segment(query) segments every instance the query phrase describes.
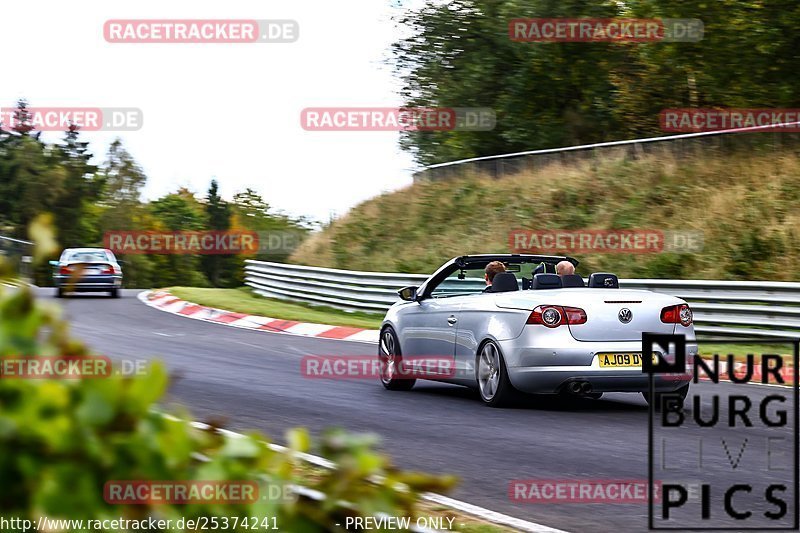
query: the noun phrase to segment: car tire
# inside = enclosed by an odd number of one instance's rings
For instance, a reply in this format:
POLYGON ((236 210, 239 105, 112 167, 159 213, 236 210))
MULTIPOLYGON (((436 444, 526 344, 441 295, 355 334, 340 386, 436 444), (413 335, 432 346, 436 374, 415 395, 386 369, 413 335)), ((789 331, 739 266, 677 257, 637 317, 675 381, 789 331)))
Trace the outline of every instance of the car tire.
POLYGON ((65 294, 63 288, 59 287, 58 287, 56 291, 55 297, 58 298, 64 298, 65 296, 65 294))
POLYGON ((398 375, 398 369, 402 367, 402 356, 399 341, 395 332, 390 325, 381 330, 381 334, 379 340, 378 356, 380 364, 380 381, 387 390, 400 391, 408 391, 415 385, 416 379, 405 379, 398 375))
POLYGON ((689 382, 686 385, 674 391, 668 392, 655 392, 654 404, 651 399, 649 391, 643 391, 642 394, 645 400, 648 404, 652 403, 655 411, 660 412, 662 408, 662 401, 664 397, 676 398, 678 407, 683 410, 686 397, 687 397, 689 389, 689 382))
POLYGON ((478 385, 478 390, 481 400, 490 407, 504 407, 512 404, 516 397, 517 393, 510 381, 504 359, 499 347, 494 341, 489 340, 482 344, 476 358, 475 372, 478 385))
POLYGON ((110 290, 110 296, 113 298, 119 298, 120 296, 119 289, 117 288, 113 288, 115 289, 110 290))

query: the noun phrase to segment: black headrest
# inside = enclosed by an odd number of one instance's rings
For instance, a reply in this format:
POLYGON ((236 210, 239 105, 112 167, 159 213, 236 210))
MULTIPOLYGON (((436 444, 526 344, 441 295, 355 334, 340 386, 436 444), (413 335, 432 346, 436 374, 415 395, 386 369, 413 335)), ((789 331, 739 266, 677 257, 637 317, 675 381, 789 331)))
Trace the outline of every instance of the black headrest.
POLYGON ((519 290, 519 287, 515 275, 511 272, 500 272, 495 275, 492 281, 491 292, 495 293, 500 292, 507 292, 519 290))
POLYGON ((551 289, 562 288, 562 282, 561 277, 555 274, 541 273, 533 276, 533 289, 551 289))
POLYGON ((601 273, 592 273, 589 277, 588 287, 593 288, 619 288, 619 284, 617 276, 610 273, 601 273))
POLYGON ((525 278, 524 275, 521 279, 522 286, 522 290, 527 290, 531 289, 532 285, 532 278, 525 278))
POLYGON ((566 288, 577 287, 585 287, 584 282, 581 276, 576 274, 570 274, 561 276, 562 282, 562 286, 566 288))

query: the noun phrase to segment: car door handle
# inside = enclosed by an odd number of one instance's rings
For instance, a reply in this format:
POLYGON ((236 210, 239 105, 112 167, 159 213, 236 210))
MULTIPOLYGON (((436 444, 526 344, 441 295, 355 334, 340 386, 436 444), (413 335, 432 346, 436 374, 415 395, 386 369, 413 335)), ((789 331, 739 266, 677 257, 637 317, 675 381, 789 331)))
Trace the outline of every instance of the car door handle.
POLYGON ((451 315, 447 320, 448 324, 452 326, 452 325, 456 324, 457 320, 457 318, 453 315, 451 315))

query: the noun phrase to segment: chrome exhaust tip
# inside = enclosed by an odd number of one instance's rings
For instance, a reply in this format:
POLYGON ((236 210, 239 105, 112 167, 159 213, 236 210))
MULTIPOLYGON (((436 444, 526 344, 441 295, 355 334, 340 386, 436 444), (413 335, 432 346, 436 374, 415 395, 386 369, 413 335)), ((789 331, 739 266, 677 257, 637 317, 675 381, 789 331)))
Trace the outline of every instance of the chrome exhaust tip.
POLYGON ((581 393, 582 387, 581 383, 576 381, 577 382, 570 382, 568 386, 568 388, 569 392, 573 394, 577 394, 581 393))

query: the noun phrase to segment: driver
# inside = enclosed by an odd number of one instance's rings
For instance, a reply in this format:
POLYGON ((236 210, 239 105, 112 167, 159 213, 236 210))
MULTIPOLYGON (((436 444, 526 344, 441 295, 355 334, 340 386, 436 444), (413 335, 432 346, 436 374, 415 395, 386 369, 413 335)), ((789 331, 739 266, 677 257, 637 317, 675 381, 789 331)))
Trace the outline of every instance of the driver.
POLYGON ((506 267, 502 262, 498 261, 492 261, 486 266, 485 271, 485 281, 487 286, 483 292, 488 292, 491 290, 492 282, 494 278, 497 273, 506 272, 506 267))

